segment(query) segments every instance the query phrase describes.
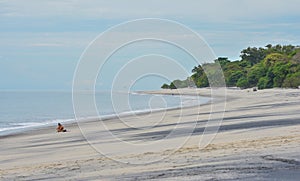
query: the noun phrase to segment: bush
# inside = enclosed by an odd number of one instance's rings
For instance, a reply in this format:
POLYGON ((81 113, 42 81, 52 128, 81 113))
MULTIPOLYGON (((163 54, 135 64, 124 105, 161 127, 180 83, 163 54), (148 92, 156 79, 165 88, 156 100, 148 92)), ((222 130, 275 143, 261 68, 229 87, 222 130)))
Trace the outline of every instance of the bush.
POLYGON ((247 78, 243 77, 241 77, 237 82, 236 86, 242 88, 243 89, 248 87, 248 82, 247 78))
POLYGON ((295 72, 297 73, 287 75, 286 79, 284 80, 283 87, 285 87, 298 88, 299 85, 300 87, 300 72, 295 72))
POLYGON ((171 87, 167 84, 164 84, 160 87, 163 89, 169 89, 171 87))
POLYGON ((260 78, 265 76, 266 74, 266 69, 263 65, 263 64, 259 63, 261 64, 258 64, 252 67, 249 71, 247 77, 249 86, 252 87, 256 86, 257 85, 260 78))
POLYGON ((269 81, 270 81, 268 77, 262 77, 261 79, 260 77, 258 84, 257 85, 258 89, 262 89, 269 88, 269 81))
POLYGON ((227 81, 227 86, 235 86, 239 79, 244 76, 244 73, 241 71, 236 71, 238 72, 233 72, 229 77, 227 81))

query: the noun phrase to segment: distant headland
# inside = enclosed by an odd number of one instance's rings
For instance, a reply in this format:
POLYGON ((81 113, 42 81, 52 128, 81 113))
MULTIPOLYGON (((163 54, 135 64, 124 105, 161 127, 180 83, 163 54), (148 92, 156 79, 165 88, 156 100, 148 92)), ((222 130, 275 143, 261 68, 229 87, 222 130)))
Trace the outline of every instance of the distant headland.
POLYGON ((207 75, 215 73, 209 67, 220 65, 223 71, 224 77, 227 87, 238 87, 243 89, 246 88, 257 87, 258 89, 275 88, 275 87, 282 88, 298 88, 300 85, 300 46, 286 45, 273 45, 269 44, 264 47, 249 47, 241 51, 241 60, 230 60, 225 57, 220 57, 213 62, 215 63, 207 63, 196 66, 192 69, 192 75, 184 80, 175 80, 168 84, 163 84, 161 88, 166 89, 173 89, 189 87, 210 87, 207 75))

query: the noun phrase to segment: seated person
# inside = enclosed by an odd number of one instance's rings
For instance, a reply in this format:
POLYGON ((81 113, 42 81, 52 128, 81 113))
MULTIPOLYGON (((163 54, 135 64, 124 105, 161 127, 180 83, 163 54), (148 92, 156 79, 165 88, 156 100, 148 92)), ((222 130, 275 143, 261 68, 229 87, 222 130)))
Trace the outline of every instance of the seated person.
POLYGON ((66 128, 65 130, 64 127, 59 123, 58 122, 58 127, 56 128, 57 132, 66 132, 66 128))

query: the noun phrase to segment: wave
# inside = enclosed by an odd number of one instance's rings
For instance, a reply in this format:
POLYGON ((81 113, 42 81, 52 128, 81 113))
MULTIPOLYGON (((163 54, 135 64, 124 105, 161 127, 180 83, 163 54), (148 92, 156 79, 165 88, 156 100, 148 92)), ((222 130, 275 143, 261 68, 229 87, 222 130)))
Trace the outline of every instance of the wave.
MULTIPOLYGON (((161 107, 142 109, 133 110, 125 111, 118 113, 112 113, 103 115, 96 117, 86 117, 63 119, 59 119, 47 120, 36 122, 29 122, 11 123, 7 123, 5 127, 0 127, 0 136, 2 135, 6 135, 18 133, 26 131, 43 127, 52 126, 56 126, 57 122, 64 123, 71 122, 86 121, 92 119, 97 119, 106 120, 117 117, 122 116, 133 116, 141 114, 146 114, 155 112, 162 111, 184 107, 187 107, 199 105, 209 102, 210 98, 201 97, 193 96, 180 96, 175 95, 171 97, 180 97, 180 104, 172 107, 161 107)), ((162 96, 160 95, 151 95, 154 96, 162 96)), ((134 93, 140 95, 142 95, 138 93, 134 93)))
POLYGON ((54 119, 56 120, 51 120, 39 122, 27 122, 13 123, 9 123, 7 127, 1 128, 0 129, 0 135, 5 135, 22 132, 28 130, 39 128, 47 126, 53 126, 57 124, 58 122, 63 123, 75 121, 75 119, 54 119))

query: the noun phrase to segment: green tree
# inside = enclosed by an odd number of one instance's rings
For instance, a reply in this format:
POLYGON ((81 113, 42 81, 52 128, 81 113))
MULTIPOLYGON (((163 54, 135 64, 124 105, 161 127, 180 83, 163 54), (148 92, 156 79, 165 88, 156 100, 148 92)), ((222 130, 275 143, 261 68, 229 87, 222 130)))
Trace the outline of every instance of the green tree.
POLYGON ((239 56, 243 59, 241 60, 244 61, 248 62, 251 66, 258 63, 265 58, 266 55, 265 50, 266 49, 260 48, 252 47, 254 48, 248 47, 248 48, 241 51, 241 55, 239 56))
POLYGON ((262 89, 269 88, 268 86, 270 81, 268 77, 261 77, 259 80, 258 84, 257 85, 258 89, 262 89))
POLYGON ((294 56, 293 54, 292 60, 297 63, 300 63, 300 51, 298 50, 296 50, 294 56))
POLYGON ((227 57, 219 57, 216 61, 215 59, 215 63, 219 63, 222 68, 223 68, 227 65, 226 64, 230 63, 230 62, 227 57))
POLYGON ((300 72, 295 72, 297 73, 287 75, 287 76, 283 83, 283 87, 298 88, 299 85, 300 87, 300 72))
POLYGON ((240 78, 245 76, 243 72, 241 71, 237 71, 232 73, 231 73, 226 82, 227 84, 227 86, 236 86, 237 83, 240 78))
POLYGON ((163 89, 170 89, 170 86, 168 84, 164 84, 160 87, 163 89))
POLYGON ((195 80, 194 81, 196 85, 196 87, 200 88, 203 87, 208 87, 209 86, 209 82, 207 77, 206 76, 202 76, 197 79, 195 80))
POLYGON ((263 48, 249 47, 241 51, 241 60, 237 61, 231 61, 225 57, 220 57, 213 63, 208 63, 201 65, 195 66, 192 71, 192 75, 185 80, 175 80, 169 85, 163 85, 162 88, 170 88, 172 89, 190 86, 204 87, 211 86, 223 86, 221 79, 225 78, 227 86, 237 86, 243 88, 258 86, 260 89, 276 87, 295 87, 299 86, 300 58, 300 46, 284 45, 274 45, 268 44, 263 48), (220 69, 220 65, 223 70, 222 72, 220 69))
POLYGON ((274 75, 273 84, 274 82, 273 86, 276 87, 282 87, 284 81, 286 77, 289 72, 290 67, 290 63, 278 63, 273 67, 272 71, 274 75))
POLYGON ((224 86, 225 82, 221 80, 224 80, 224 77, 223 72, 219 64, 213 63, 210 64, 204 64, 203 67, 204 71, 205 69, 206 76, 209 81, 209 86, 214 87, 220 87, 224 86))
POLYGON ((177 89, 177 88, 174 84, 173 82, 172 82, 169 87, 171 89, 177 89))
POLYGON ((225 78, 227 86, 236 86, 237 81, 241 76, 238 74, 245 74, 245 72, 244 68, 240 66, 240 62, 238 61, 233 61, 235 62, 230 62, 226 64, 227 65, 223 67, 223 71, 225 78), (237 72, 239 73, 236 73, 237 72))
POLYGON ((193 75, 191 76, 194 81, 196 80, 205 74, 203 69, 201 65, 197 65, 199 66, 195 66, 192 70, 193 75))
POLYGON ((264 65, 264 66, 268 67, 272 67, 273 66, 277 63, 287 63, 288 61, 288 57, 285 55, 278 53, 270 53, 272 54, 268 54, 263 61, 264 65))
POLYGON ((193 75, 191 77, 192 81, 197 85, 195 86, 199 88, 201 87, 205 87, 209 86, 208 80, 206 75, 201 65, 196 66, 198 67, 194 67, 192 71, 193 75))
POLYGON ((262 63, 258 64, 257 64, 250 68, 247 76, 248 82, 249 87, 253 87, 257 86, 257 84, 260 78, 265 76, 266 74, 266 69, 262 63))
POLYGON ((245 77, 241 77, 237 82, 236 84, 238 88, 239 87, 243 89, 249 87, 247 78, 245 77))
POLYGON ((182 88, 186 87, 186 85, 184 81, 179 80, 175 80, 172 82, 176 87, 177 88, 182 88))

